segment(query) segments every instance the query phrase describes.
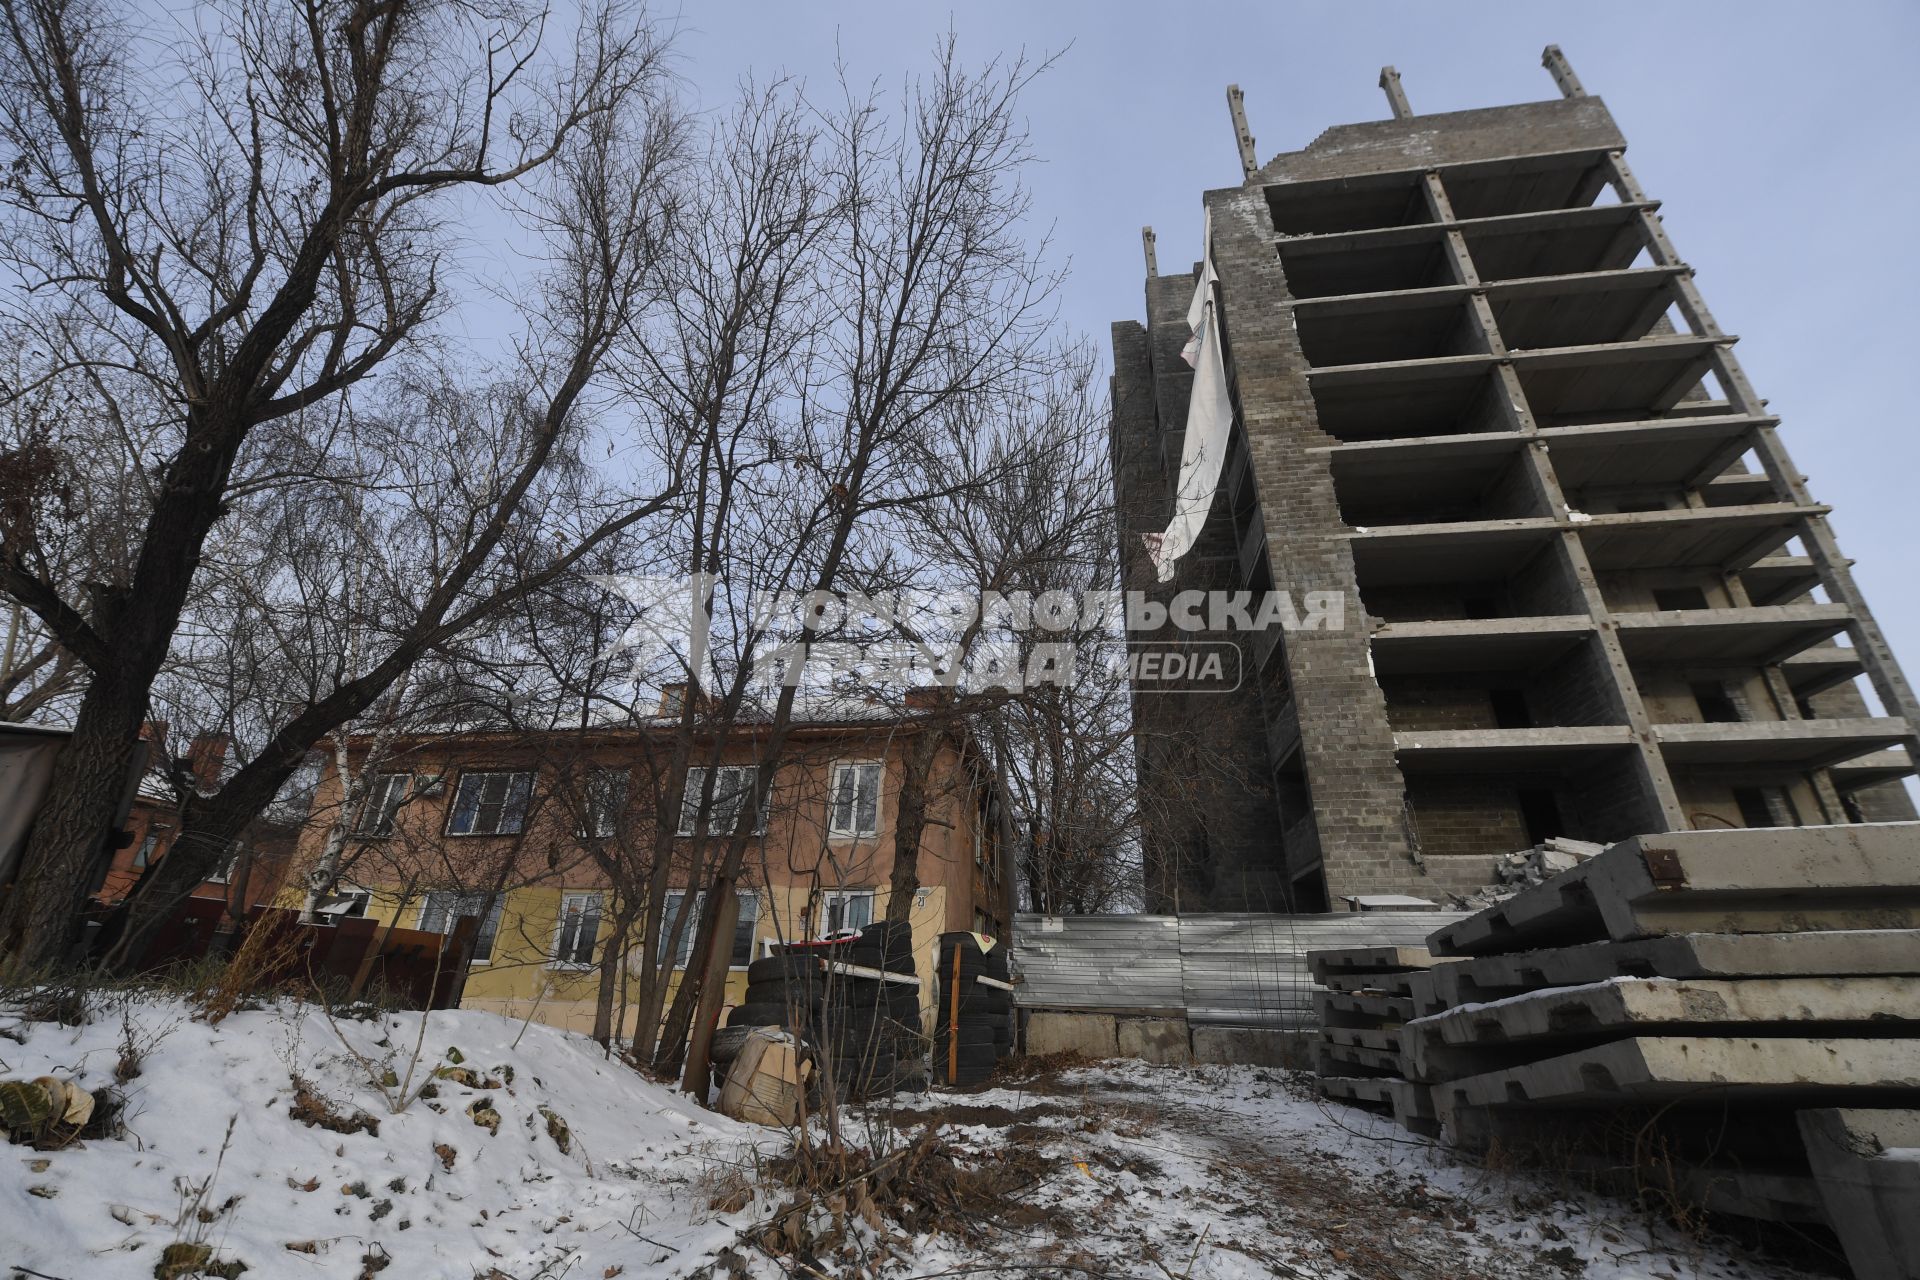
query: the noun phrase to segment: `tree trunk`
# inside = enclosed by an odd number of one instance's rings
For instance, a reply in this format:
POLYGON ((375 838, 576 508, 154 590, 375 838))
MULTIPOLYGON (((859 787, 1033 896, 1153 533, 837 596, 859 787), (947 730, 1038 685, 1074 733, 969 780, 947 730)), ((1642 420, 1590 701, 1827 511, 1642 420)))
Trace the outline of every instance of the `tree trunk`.
POLYGON ((619 972, 626 962, 627 945, 632 927, 632 911, 623 900, 620 912, 614 918, 612 931, 600 958, 593 1033, 592 1038, 605 1049, 611 1045, 614 1032, 615 1001, 619 972))
POLYGON ((21 860, 18 877, 0 905, 0 946, 12 971, 27 972, 72 960, 83 911, 110 851, 108 839, 145 714, 144 681, 133 682, 96 676, 82 699, 71 737, 59 750, 52 778, 21 860))
POLYGON ((894 857, 885 920, 891 924, 907 926, 919 887, 918 856, 927 821, 929 775, 942 735, 930 726, 921 729, 906 752, 896 810, 894 837, 894 857))

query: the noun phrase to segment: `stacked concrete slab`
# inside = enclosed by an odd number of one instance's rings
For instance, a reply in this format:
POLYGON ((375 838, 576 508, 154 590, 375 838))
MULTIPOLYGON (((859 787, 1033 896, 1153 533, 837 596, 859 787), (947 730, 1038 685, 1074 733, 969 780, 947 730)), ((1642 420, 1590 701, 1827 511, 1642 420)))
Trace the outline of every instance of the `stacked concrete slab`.
MULTIPOLYGON (((1836 827, 1706 831, 1634 837, 1528 891, 1432 933, 1424 960, 1372 981, 1396 1002, 1398 1064, 1372 1057, 1366 1084, 1323 1080, 1330 1096, 1388 1104, 1414 1128, 1469 1149, 1548 1154, 1559 1167, 1672 1172, 1661 1192, 1696 1206, 1760 1217, 1826 1222, 1839 1234, 1858 1277, 1920 1277, 1920 1018, 1920 823, 1836 827)), ((1314 958, 1334 1018, 1365 967, 1351 952, 1314 958)), ((1354 1056, 1334 1048, 1324 1061, 1346 1071, 1354 1056)))
POLYGON ((1313 996, 1320 1026, 1315 1061, 1321 1089, 1327 1096, 1350 1102, 1389 1108, 1402 1126, 1431 1137, 1439 1134, 1429 1088, 1405 1078, 1402 1028, 1414 1015, 1413 986, 1436 960, 1425 946, 1369 946, 1316 952, 1309 957, 1312 976, 1322 989, 1313 996))

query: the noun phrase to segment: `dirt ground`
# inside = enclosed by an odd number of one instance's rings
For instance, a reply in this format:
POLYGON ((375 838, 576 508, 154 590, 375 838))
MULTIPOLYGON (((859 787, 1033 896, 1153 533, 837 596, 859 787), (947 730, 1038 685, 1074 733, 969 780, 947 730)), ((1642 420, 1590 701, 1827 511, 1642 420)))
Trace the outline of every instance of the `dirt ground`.
MULTIPOLYGON (((890 1117, 895 1126, 941 1125, 955 1148, 992 1160, 995 1152, 1043 1153, 1049 1173, 1030 1192, 1049 1209, 1029 1231, 1012 1232, 964 1258, 971 1274, 1041 1274, 1193 1280, 1272 1276, 1327 1280, 1569 1280, 1718 1280, 1839 1274, 1823 1267, 1810 1271, 1755 1257, 1734 1241, 1704 1233, 1684 1234, 1645 1219, 1624 1202, 1595 1197, 1536 1176, 1506 1176, 1460 1165, 1430 1144, 1371 1114, 1320 1099, 1307 1077, 1277 1070, 1155 1068, 1136 1063, 1109 1063, 1053 1070, 969 1095, 935 1095, 890 1117)), ((924 1275, 942 1274, 924 1257, 924 1275)))

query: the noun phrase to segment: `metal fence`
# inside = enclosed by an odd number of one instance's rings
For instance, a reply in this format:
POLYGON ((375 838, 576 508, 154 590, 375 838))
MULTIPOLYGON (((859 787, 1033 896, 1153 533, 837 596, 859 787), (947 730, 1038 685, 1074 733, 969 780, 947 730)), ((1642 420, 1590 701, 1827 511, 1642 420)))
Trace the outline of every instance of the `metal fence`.
POLYGON ((1418 945, 1441 926, 1464 917, 1458 912, 1362 912, 1312 915, 1229 914, 1058 917, 1018 915, 1011 958, 1018 976, 1014 998, 1020 1007, 1186 1017, 1190 1023, 1308 1030, 1315 1026, 1306 956, 1312 951, 1374 945, 1418 945))

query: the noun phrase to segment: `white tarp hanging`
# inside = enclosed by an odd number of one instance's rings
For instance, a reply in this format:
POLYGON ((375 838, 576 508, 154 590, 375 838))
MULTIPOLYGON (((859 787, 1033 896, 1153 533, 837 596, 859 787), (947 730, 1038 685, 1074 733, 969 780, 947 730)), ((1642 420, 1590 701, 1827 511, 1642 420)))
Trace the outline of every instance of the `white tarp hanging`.
POLYGON ((1205 226, 1205 243, 1201 274, 1186 317, 1192 334, 1181 355, 1195 371, 1186 420, 1184 443, 1171 520, 1162 533, 1142 535, 1161 583, 1170 581, 1177 561, 1193 548, 1206 519, 1217 489, 1228 444, 1232 414, 1218 324, 1214 286, 1216 275, 1211 249, 1210 211, 1205 226))

